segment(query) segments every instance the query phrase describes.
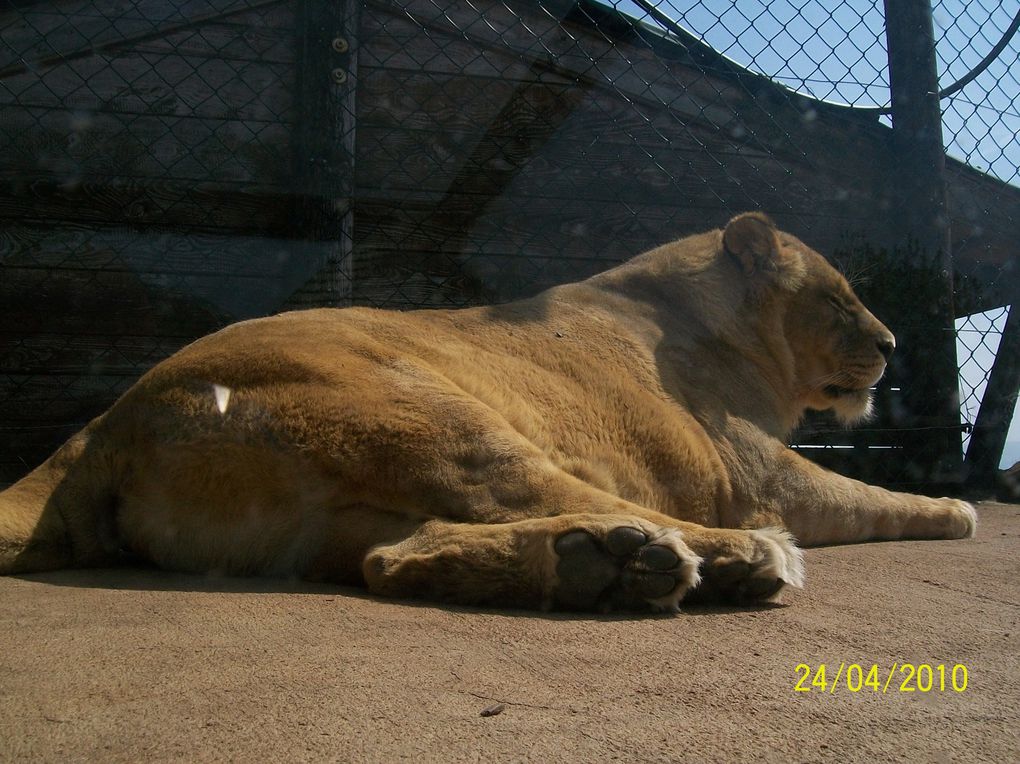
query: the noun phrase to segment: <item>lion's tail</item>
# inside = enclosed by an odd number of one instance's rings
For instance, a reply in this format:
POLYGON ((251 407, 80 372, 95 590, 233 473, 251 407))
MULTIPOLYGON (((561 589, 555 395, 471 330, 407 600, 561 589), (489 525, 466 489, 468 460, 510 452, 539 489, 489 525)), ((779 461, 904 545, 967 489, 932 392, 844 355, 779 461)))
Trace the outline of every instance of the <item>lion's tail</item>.
POLYGON ((112 520, 113 492, 110 463, 91 441, 98 419, 69 440, 44 463, 16 483, 0 493, 0 575, 48 570, 94 564, 105 558, 102 528, 109 527, 107 520, 112 520))

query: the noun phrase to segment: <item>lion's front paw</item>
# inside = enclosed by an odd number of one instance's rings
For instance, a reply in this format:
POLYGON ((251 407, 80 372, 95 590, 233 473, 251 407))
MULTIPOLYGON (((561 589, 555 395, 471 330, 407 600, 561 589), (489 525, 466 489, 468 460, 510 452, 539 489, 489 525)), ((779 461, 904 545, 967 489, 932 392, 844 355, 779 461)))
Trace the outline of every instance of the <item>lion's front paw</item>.
POLYGON ((944 504, 948 516, 946 522, 948 527, 947 538, 970 538, 975 535, 977 526, 977 512, 973 505, 965 501, 948 498, 943 498, 939 500, 944 504))
POLYGON ((977 514, 974 506, 967 502, 947 497, 936 499, 924 497, 910 497, 913 503, 909 507, 906 518, 902 523, 901 530, 893 537, 908 539, 950 539, 969 538, 975 535, 977 523, 977 514))
POLYGON ((699 580, 698 567, 701 560, 682 542, 680 532, 674 529, 649 527, 642 530, 627 524, 603 529, 568 530, 555 541, 554 548, 558 556, 554 597, 557 605, 566 609, 591 611, 634 610, 677 611, 680 600, 699 580))
POLYGON ((738 604, 773 600, 785 585, 802 588, 804 578, 803 555, 790 534, 778 528, 766 528, 757 530, 731 532, 747 535, 737 543, 732 539, 721 545, 715 555, 699 549, 705 556, 701 569, 702 583, 692 593, 687 602, 723 602, 738 604))

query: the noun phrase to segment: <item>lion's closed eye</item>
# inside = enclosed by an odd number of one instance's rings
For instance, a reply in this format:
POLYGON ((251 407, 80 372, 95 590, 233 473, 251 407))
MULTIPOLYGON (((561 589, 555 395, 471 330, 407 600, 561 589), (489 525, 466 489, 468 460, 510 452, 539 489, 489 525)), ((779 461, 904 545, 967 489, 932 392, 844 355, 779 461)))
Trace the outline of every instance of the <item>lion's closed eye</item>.
POLYGON ((850 308, 845 304, 841 298, 835 295, 830 295, 827 299, 828 304, 843 318, 848 318, 851 312, 850 308))

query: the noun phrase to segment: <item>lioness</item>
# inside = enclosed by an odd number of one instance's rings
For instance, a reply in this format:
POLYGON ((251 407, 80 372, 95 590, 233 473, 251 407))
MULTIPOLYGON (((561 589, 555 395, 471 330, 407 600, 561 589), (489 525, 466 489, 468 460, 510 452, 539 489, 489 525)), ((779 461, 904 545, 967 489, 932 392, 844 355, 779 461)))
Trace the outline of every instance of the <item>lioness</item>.
POLYGON ((372 309, 312 310, 239 323, 191 344, 147 373, 121 399, 34 471, 0 495, 0 573, 107 564, 130 554, 179 571, 281 575, 359 584, 380 595, 533 608, 675 610, 687 596, 745 602, 773 598, 784 585, 803 585, 801 544, 846 543, 874 539, 966 537, 975 531, 976 512, 962 501, 890 492, 825 471, 783 446, 806 409, 830 410, 846 424, 869 416, 871 392, 895 346, 892 334, 861 304, 844 278, 815 252, 758 213, 747 213, 720 229, 670 243, 585 281, 552 288, 536 297, 495 307, 399 313, 372 309))

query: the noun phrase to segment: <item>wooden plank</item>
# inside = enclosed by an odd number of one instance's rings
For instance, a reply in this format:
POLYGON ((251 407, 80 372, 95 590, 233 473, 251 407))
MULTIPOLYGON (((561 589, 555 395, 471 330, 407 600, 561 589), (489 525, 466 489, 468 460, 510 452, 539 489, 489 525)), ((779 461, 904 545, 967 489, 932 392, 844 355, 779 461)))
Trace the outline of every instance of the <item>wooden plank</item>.
MULTIPOLYGON (((448 26, 425 25, 399 12, 399 6, 365 3, 366 9, 362 16, 361 32, 363 41, 360 64, 365 69, 399 70, 430 75, 456 74, 505 82, 530 81, 536 77, 533 67, 513 51, 490 45, 480 47, 476 41, 467 38, 448 26)), ((547 68, 538 75, 543 82, 565 85, 576 84, 576 80, 547 68)))
MULTIPOLYGON (((356 259, 368 256, 375 250, 407 249, 422 251, 475 253, 491 251, 503 254, 525 253, 540 255, 622 258, 634 253, 634 242, 649 243, 667 241, 673 229, 698 230, 705 226, 708 209, 684 208, 637 204, 630 209, 618 204, 600 204, 562 200, 557 205, 539 204, 522 207, 509 198, 494 199, 482 218, 474 219, 478 208, 476 199, 452 197, 446 200, 446 213, 442 218, 435 214, 436 203, 410 199, 358 199, 355 210, 359 231, 356 246, 356 259)), ((730 214, 724 210, 719 217, 730 214)))
POLYGON ((765 206, 771 198, 781 195, 785 208, 800 209, 813 207, 816 214, 861 221, 871 217, 872 199, 867 189, 849 187, 848 178, 817 173, 810 167, 791 166, 763 152, 750 150, 710 153, 681 137, 658 147, 600 141, 597 135, 564 137, 560 131, 536 154, 521 137, 482 136, 455 132, 402 131, 389 128, 363 127, 360 132, 358 185, 367 194, 380 191, 450 192, 488 194, 496 191, 491 178, 509 166, 521 169, 509 192, 521 198, 561 199, 568 198, 608 201, 653 200, 679 205, 694 203, 715 191, 720 199, 734 195, 724 189, 738 185, 745 198, 740 202, 744 207, 765 206), (474 167, 465 167, 465 155, 470 155, 474 167))
POLYGON ((230 317, 203 299, 150 285, 133 274, 92 271, 50 271, 38 269, 5 268, 0 286, 0 302, 4 307, 0 319, 0 332, 7 334, 19 333, 26 336, 39 332, 51 332, 148 335, 197 336, 229 323, 230 317))
POLYGON ((157 273, 147 274, 102 271, 5 267, 0 292, 4 307, 0 320, 0 332, 61 332, 145 334, 155 336, 195 336, 206 333, 234 321, 278 312, 292 293, 310 278, 309 271, 288 273, 286 279, 236 276, 230 277, 157 273))
POLYGON ((947 187, 951 220, 953 262, 956 272, 955 312, 958 317, 995 308, 1007 304, 1020 305, 1020 261, 1017 257, 1016 234, 1017 222, 1020 218, 1020 189, 1002 183, 959 162, 949 159, 947 163, 947 187))
POLYGON ((515 255, 489 253, 462 255, 401 249, 387 252, 373 252, 371 259, 359 258, 354 281, 354 304, 385 308, 458 307, 496 303, 530 296, 554 285, 585 278, 616 264, 615 260, 591 258, 536 257, 519 253, 515 255))
MULTIPOLYGON (((509 135, 511 130, 520 127, 511 123, 494 123, 493 119, 523 83, 530 85, 529 97, 521 100, 521 107, 539 115, 547 109, 562 110, 561 100, 581 89, 574 83, 549 84, 534 75, 534 70, 523 66, 521 76, 514 79, 487 79, 462 73, 440 74, 362 67, 359 88, 359 125, 382 127, 389 126, 406 130, 444 131, 476 133, 488 126, 492 133, 509 135)), ((578 111, 594 111, 582 101, 573 100, 578 111)), ((585 132, 597 132, 604 121, 585 132)), ((608 104, 615 105, 617 99, 606 99, 608 104)), ((592 97, 586 91, 584 98, 592 97)))
POLYGON ((16 174, 0 172, 0 220, 47 221, 144 226, 183 226, 190 230, 231 229, 237 233, 260 233, 286 235, 291 228, 293 195, 281 193, 278 188, 253 184, 226 186, 222 184, 164 182, 157 180, 117 179, 110 184, 94 183, 67 185, 42 180, 26 179, 16 174))
POLYGON ((490 133, 511 135, 520 127, 511 122, 495 123, 491 120, 523 84, 528 85, 527 98, 520 98, 520 108, 537 115, 551 111, 563 113, 563 99, 568 99, 574 114, 571 120, 563 119, 557 135, 564 137, 598 136, 599 140, 610 143, 667 145, 674 134, 688 134, 705 144, 705 148, 724 147, 734 150, 739 144, 708 120, 699 120, 697 113, 684 115, 679 110, 628 101, 604 89, 582 86, 577 83, 547 83, 539 74, 539 70, 532 67, 513 80, 491 80, 459 73, 427 73, 363 67, 359 117, 363 125, 432 131, 477 132, 481 125, 489 125, 490 133))
MULTIPOLYGON (((730 184, 731 188, 719 187, 697 199, 673 205, 660 198, 625 199, 605 202, 570 198, 548 200, 510 194, 490 199, 479 215, 479 200, 468 195, 444 195, 442 214, 437 214, 438 199, 413 195, 358 199, 355 212, 358 220, 358 257, 371 256, 372 251, 404 248, 421 251, 484 252, 546 256, 598 257, 624 259, 657 244, 724 224, 736 212, 749 207, 746 188, 730 184)), ((868 222, 817 216, 812 213, 777 215, 778 221, 789 230, 799 233, 816 249, 832 252, 847 231, 866 227, 868 222)), ((770 199, 761 197, 766 210, 770 199)))
POLYGON ((184 233, 162 230, 140 232, 136 229, 62 223, 58 225, 11 223, 0 228, 0 268, 95 270, 141 274, 161 274, 165 277, 180 276, 218 277, 223 279, 236 277, 267 279, 290 284, 308 277, 317 264, 317 254, 305 252, 291 239, 239 235, 232 232, 206 232, 184 233))
POLYGON ((14 481, 46 459, 53 450, 114 402, 131 384, 133 377, 78 375, 25 376, 0 373, 0 483, 14 481))
POLYGON ((136 115, 152 114, 272 123, 289 119, 293 74, 293 65, 251 61, 239 61, 156 53, 139 53, 127 50, 93 55, 46 69, 5 76, 1 105, 18 104, 23 108, 36 107, 72 112, 112 112, 136 115))
POLYGON ((496 107, 522 83, 491 83, 491 97, 484 84, 469 78, 450 78, 433 86, 419 76, 389 72, 368 74, 363 87, 359 184, 366 194, 381 189, 398 194, 405 190, 452 188, 455 179, 459 190, 486 193, 486 181, 493 171, 528 160, 532 165, 516 179, 512 192, 552 199, 562 196, 625 202, 651 200, 698 206, 706 193, 734 212, 758 206, 787 222, 834 217, 829 223, 792 229, 809 237, 816 246, 834 248, 845 235, 882 233, 875 228, 889 187, 879 151, 877 161, 846 165, 842 140, 829 139, 828 144, 840 146, 838 162, 831 149, 817 161, 778 159, 771 152, 742 144, 706 125, 681 121, 663 109, 641 107, 595 89, 584 91, 573 114, 558 116, 551 146, 538 157, 520 147, 550 125, 539 118, 548 103, 580 90, 532 84, 518 107, 537 118, 532 122, 518 118, 517 129, 493 120, 496 107), (489 132, 508 135, 505 141, 491 140, 489 146, 480 145, 479 119, 488 119, 489 132), (480 161, 473 179, 459 163, 469 153, 480 161), (462 104, 454 94, 467 92, 462 104))
MULTIPOLYGON (((95 17, 95 2, 89 12, 82 9, 54 13, 25 8, 0 13, 0 24, 4 24, 4 39, 14 49, 38 46, 44 59, 55 54, 63 40, 80 44, 71 50, 83 49, 90 56, 105 45, 121 51, 128 50, 138 53, 182 56, 190 58, 217 58, 225 60, 250 61, 292 65, 294 61, 294 11, 291 3, 283 1, 278 3, 255 3, 255 9, 192 22, 187 21, 166 25, 154 20, 147 28, 143 23, 139 28, 144 34, 138 39, 117 35, 114 25, 108 26, 109 37, 90 40, 71 30, 84 11, 95 17)), ((0 67, 5 69, 18 61, 0 58, 0 67)), ((67 56, 68 51, 64 51, 62 62, 72 61, 67 56)), ((38 71, 40 66, 34 63, 33 70, 38 71)))
POLYGON ((191 58, 217 58, 225 60, 256 61, 267 63, 293 65, 295 61, 295 22, 294 3, 283 2, 278 5, 261 8, 251 12, 232 15, 221 21, 210 21, 195 27, 176 31, 159 38, 132 43, 130 49, 139 53, 170 53, 191 58))
POLYGON ((30 6, 9 8, 0 18, 4 31, 5 46, 0 54, 0 77, 20 70, 37 69, 55 60, 67 61, 138 40, 163 36, 183 27, 191 26, 277 4, 278 0, 183 0, 171 4, 158 0, 136 0, 130 3, 76 1, 58 3, 49 0, 30 6))
MULTIPOLYGON (((671 208, 639 204, 604 203, 530 204, 525 199, 494 198, 481 216, 477 214, 477 201, 464 204, 465 215, 478 215, 467 223, 458 214, 457 197, 447 197, 445 217, 435 214, 435 208, 413 208, 413 204, 361 203, 356 211, 360 235, 355 250, 355 303, 383 307, 413 307, 500 302, 530 295, 556 284, 580 280, 664 242, 726 223, 732 211, 721 205, 671 208)), ((787 230, 812 233, 804 238, 825 252, 829 243, 842 239, 843 225, 828 218, 813 219, 797 215, 780 222, 787 230)))
POLYGON ((503 4, 486 4, 482 9, 463 2, 444 3, 441 8, 421 0, 412 0, 402 6, 404 13, 399 17, 380 16, 367 22, 362 66, 423 72, 534 80, 537 75, 550 82, 583 82, 620 93, 637 102, 656 105, 669 104, 672 109, 725 126, 733 121, 736 107, 748 98, 746 93, 727 81, 706 77, 702 69, 657 57, 652 51, 625 45, 617 46, 611 40, 563 25, 527 4, 517 4, 515 13, 503 4))
POLYGON ((0 333, 0 374, 21 374, 27 379, 33 375, 66 375, 85 374, 93 376, 127 377, 135 378, 155 363, 169 356, 195 337, 188 336, 165 337, 129 334, 93 335, 81 333, 61 334, 50 332, 29 334, 8 331, 0 333))
MULTIPOLYGON (((742 114, 736 140, 732 132, 722 131, 710 120, 678 112, 663 105, 656 106, 630 101, 601 89, 551 85, 532 79, 526 99, 520 99, 520 108, 538 116, 561 107, 564 99, 569 98, 574 112, 568 117, 559 114, 557 139, 646 147, 650 152, 669 151, 676 145, 697 147, 721 164, 745 152, 777 154, 776 146, 767 146, 758 139, 758 134, 777 131, 774 123, 764 129, 760 121, 742 114)), ((490 124, 490 133, 512 137, 519 125, 492 123, 492 117, 525 81, 495 82, 453 74, 432 74, 374 69, 367 69, 362 77, 361 124, 375 128, 405 131, 445 132, 466 138, 477 134, 479 123, 490 124)), ((832 124, 799 135, 803 145, 794 156, 782 156, 784 162, 816 171, 848 176, 848 182, 879 190, 887 184, 885 135, 864 132, 859 124, 832 124), (848 150, 870 160, 849 166, 846 160, 848 150)), ((789 125, 789 129, 796 134, 801 126, 789 125)), ((536 121, 532 130, 541 130, 541 121, 536 121)))
POLYGON ((14 425, 47 424, 91 418, 95 414, 81 413, 96 411, 97 406, 107 406, 134 382, 134 377, 80 374, 26 375, 5 373, 0 376, 0 421, 14 425))
POLYGON ((96 113, 75 118, 66 113, 35 108, 0 108, 0 132, 6 149, 0 160, 0 172, 8 176, 36 179, 52 178, 61 183, 94 183, 119 179, 174 181, 197 181, 209 184, 257 184, 267 187, 290 189, 290 130, 289 125, 167 117, 131 116, 96 113))
MULTIPOLYGON (((666 59, 643 43, 625 43, 594 30, 590 25, 563 21, 545 9, 528 2, 492 3, 479 7, 466 0, 452 0, 438 5, 426 0, 406 0, 398 6, 401 16, 428 33, 398 37, 396 47, 424 46, 407 59, 406 68, 429 71, 433 65, 444 71, 456 71, 444 50, 446 35, 475 45, 475 57, 495 52, 522 59, 530 66, 540 63, 547 69, 576 82, 580 78, 607 87, 635 101, 657 105, 694 100, 702 102, 704 115, 723 126, 732 120, 734 111, 753 104, 749 91, 732 78, 706 77, 704 66, 685 56, 678 46, 676 58, 666 59)), ((376 65, 367 55, 374 43, 385 43, 387 34, 400 35, 400 23, 385 19, 382 33, 370 39, 367 34, 365 66, 376 65)), ((380 66, 399 67, 398 50, 387 50, 379 56, 380 66)), ((372 0, 367 4, 385 11, 393 8, 383 1, 372 0)), ((750 76, 755 82, 768 83, 764 78, 750 76)), ((456 60, 454 67, 465 62, 456 60)))
MULTIPOLYGON (((511 140, 486 128, 471 150, 457 152, 455 173, 449 181, 449 188, 432 210, 434 217, 447 223, 453 231, 464 232, 491 209, 490 199, 516 193, 514 189, 531 160, 549 152, 549 140, 556 134, 559 121, 571 115, 576 101, 583 95, 583 89, 578 88, 565 93, 561 101, 542 114, 537 114, 528 107, 528 97, 536 85, 521 81, 488 123, 501 129, 508 124, 520 127, 511 140), (493 163, 486 152, 493 143, 503 146, 512 140, 517 159, 509 162, 505 156, 493 163), (484 193, 475 193, 479 167, 485 165, 484 178, 484 193)), ((461 249, 455 240, 448 244, 453 251, 461 249)))
MULTIPOLYGON (((664 105, 625 97, 609 88, 587 87, 572 119, 563 119, 559 136, 597 135, 599 141, 667 147, 679 136, 685 142, 700 143, 707 152, 738 152, 745 148, 782 155, 784 160, 854 177, 864 170, 864 185, 878 189, 887 185, 884 174, 880 184, 877 175, 888 152, 883 128, 856 119, 817 115, 807 123, 799 111, 784 108, 769 110, 760 104, 726 105, 732 112, 725 128, 703 111, 699 102, 677 97, 664 105), (861 168, 846 165, 847 152, 875 159, 861 168)), ((404 129, 445 130, 464 133, 478 130, 479 123, 488 124, 494 112, 524 80, 537 83, 521 106, 539 113, 558 104, 556 99, 579 89, 578 83, 551 84, 521 68, 517 80, 491 80, 461 72, 426 72, 363 68, 361 119, 363 125, 394 126, 404 129)), ((704 73, 693 71, 686 74, 692 80, 706 79, 704 73)), ((492 133, 508 130, 509 126, 492 125, 492 133)), ((532 65, 531 72, 541 71, 532 65)))

